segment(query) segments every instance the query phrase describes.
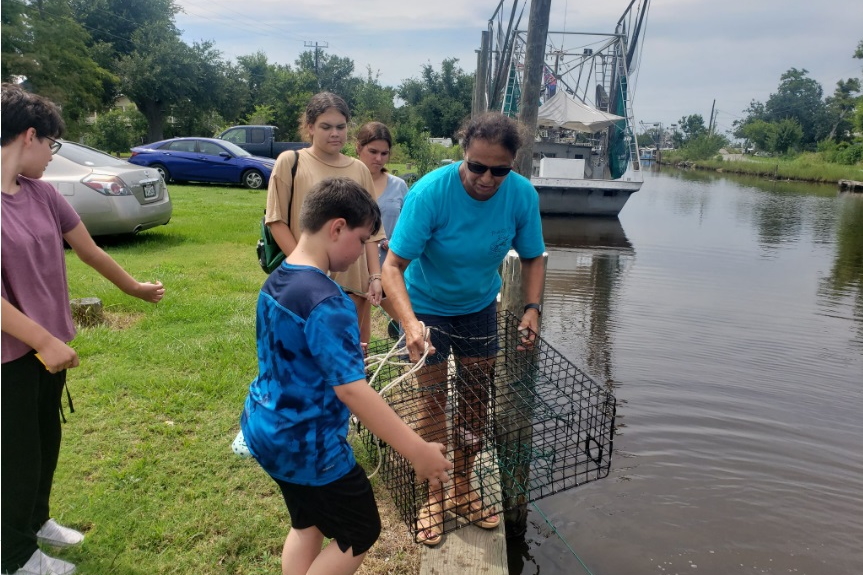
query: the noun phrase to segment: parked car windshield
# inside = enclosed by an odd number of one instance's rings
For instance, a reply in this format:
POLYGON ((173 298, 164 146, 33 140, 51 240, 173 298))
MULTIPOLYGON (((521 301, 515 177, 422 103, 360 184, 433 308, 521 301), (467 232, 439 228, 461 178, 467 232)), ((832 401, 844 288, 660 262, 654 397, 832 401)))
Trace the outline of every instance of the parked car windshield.
POLYGON ((219 144, 225 148, 235 156, 240 157, 245 157, 252 156, 252 154, 240 147, 228 141, 220 141, 219 144))
POLYGON ((127 166, 127 162, 110 155, 86 146, 72 142, 64 141, 62 146, 57 154, 78 164, 91 167, 98 166, 127 166))

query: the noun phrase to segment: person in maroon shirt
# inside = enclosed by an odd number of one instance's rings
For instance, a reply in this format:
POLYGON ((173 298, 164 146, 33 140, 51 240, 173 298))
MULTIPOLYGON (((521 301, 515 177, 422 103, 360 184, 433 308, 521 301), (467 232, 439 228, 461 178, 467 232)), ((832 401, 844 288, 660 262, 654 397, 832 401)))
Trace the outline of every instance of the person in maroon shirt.
POLYGON ((0 476, 2 483, 2 510, 0 514, 0 571, 5 574, 74 574, 75 565, 46 555, 39 548, 39 544, 61 547, 78 544, 84 539, 81 533, 56 523, 49 515, 49 499, 59 453, 61 434, 60 424, 61 394, 66 381, 66 370, 80 365, 78 355, 68 344, 74 336, 65 267, 64 240, 83 261, 128 294, 153 303, 161 301, 165 290, 160 282, 138 282, 94 242, 76 212, 53 186, 39 179, 61 144, 58 139, 66 128, 57 107, 48 100, 10 84, 2 84, 2 118, 0 142, 2 149, 2 253, 0 259, 2 270, 2 411, 2 458, 0 476))

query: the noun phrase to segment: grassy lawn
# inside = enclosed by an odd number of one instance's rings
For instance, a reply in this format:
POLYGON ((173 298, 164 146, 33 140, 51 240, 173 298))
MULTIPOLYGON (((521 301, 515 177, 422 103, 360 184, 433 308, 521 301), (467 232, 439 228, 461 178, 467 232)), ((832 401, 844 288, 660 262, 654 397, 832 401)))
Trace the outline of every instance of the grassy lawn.
MULTIPOLYGON (((104 243, 105 249, 138 280, 161 280, 168 290, 163 301, 155 306, 125 295, 67 251, 71 298, 99 297, 105 306, 108 325, 81 330, 72 344, 81 357, 81 367, 69 371, 69 384, 76 412, 68 418, 52 501, 52 516, 87 533, 84 546, 56 554, 77 564, 81 574, 279 574, 281 548, 290 523, 277 487, 253 460, 238 459, 230 450, 248 385, 256 373, 254 329, 256 295, 265 277, 252 254, 267 192, 233 187, 171 185, 174 213, 171 223, 131 238, 104 243)), ((365 573, 417 573, 420 556, 405 527, 396 517, 387 494, 376 485, 386 531, 360 572, 365 573)))

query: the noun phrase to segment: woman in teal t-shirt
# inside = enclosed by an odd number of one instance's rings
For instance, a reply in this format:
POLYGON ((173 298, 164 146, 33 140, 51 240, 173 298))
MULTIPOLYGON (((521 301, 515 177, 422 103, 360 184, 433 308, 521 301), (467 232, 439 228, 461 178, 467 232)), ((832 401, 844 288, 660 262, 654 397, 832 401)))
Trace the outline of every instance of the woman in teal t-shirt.
POLYGON ((444 512, 447 508, 483 528, 495 528, 501 517, 471 489, 471 472, 485 432, 486 407, 494 369, 494 357, 498 350, 496 297, 502 282, 497 270, 511 247, 518 252, 524 275, 524 301, 528 303, 518 328, 531 330, 524 344, 531 345, 538 326, 543 277, 542 255, 544 250, 537 193, 528 179, 510 171, 521 142, 518 124, 500 113, 488 113, 471 120, 463 127, 461 142, 465 160, 433 171, 416 183, 407 197, 382 270, 384 289, 402 323, 411 360, 418 361, 425 346, 424 325, 429 328, 433 350, 417 377, 424 391, 418 430, 427 440, 446 443, 445 405, 446 401, 447 357, 451 351, 458 362, 459 380, 463 383, 462 400, 452 418, 452 444, 456 475, 451 492, 430 491, 428 503, 419 512, 417 541, 432 546, 441 542, 444 512))

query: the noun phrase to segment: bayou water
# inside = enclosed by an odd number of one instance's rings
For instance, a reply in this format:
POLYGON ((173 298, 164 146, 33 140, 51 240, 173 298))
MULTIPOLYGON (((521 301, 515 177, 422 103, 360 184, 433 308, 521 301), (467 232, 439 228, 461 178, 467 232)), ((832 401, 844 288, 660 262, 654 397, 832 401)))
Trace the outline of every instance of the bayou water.
POLYGON ((619 405, 610 476, 536 502, 530 511, 528 532, 523 544, 509 542, 510 572, 515 575, 578 574, 611 575, 676 574, 700 575, 763 574, 855 575, 863 573, 863 194, 838 193, 835 187, 735 178, 714 174, 667 171, 650 174, 640 192, 632 196, 618 219, 544 219, 549 259, 542 335, 565 356, 614 390, 619 405))

